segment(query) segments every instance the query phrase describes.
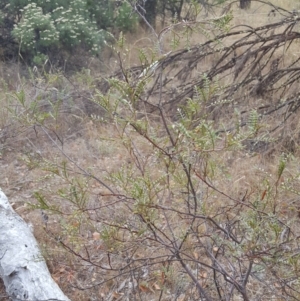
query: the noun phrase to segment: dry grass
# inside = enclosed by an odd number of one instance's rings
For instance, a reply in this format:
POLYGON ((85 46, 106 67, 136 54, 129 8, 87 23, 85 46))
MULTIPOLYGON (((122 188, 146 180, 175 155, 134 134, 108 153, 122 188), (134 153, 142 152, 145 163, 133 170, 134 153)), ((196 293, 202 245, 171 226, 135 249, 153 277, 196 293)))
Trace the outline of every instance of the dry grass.
MULTIPOLYGON (((94 281, 99 281, 99 275, 94 275, 75 257, 58 247, 55 235, 63 235, 67 242, 69 236, 72 240, 72 232, 65 228, 66 222, 77 223, 72 215, 63 219, 55 214, 50 216, 48 227, 45 231, 39 210, 32 211, 24 204, 28 202, 35 203, 33 196, 33 191, 54 191, 58 188, 63 186, 59 179, 52 177, 44 177, 49 173, 40 171, 33 163, 39 160, 35 156, 37 149, 42 152, 44 158, 60 163, 65 158, 49 140, 39 132, 37 138, 32 128, 25 138, 15 141, 12 137, 6 141, 7 147, 11 147, 13 152, 4 152, 1 164, 1 187, 15 204, 17 212, 34 225, 35 234, 40 244, 53 277, 72 300, 84 300, 89 296, 103 300, 126 299, 121 290, 122 282, 111 280, 86 292, 72 289, 71 285, 84 286, 94 281)), ((121 144, 116 142, 119 133, 115 127, 91 120, 81 121, 80 130, 76 129, 74 137, 65 140, 63 147, 64 152, 83 168, 92 170, 93 174, 102 176, 114 171, 118 171, 121 165, 130 165, 134 159, 129 153, 125 151, 121 144)), ((262 194, 265 188, 264 179, 269 179, 271 183, 276 181, 277 156, 275 151, 272 157, 265 154, 249 154, 241 151, 214 158, 224 165, 224 175, 220 174, 220 180, 225 174, 229 175, 218 182, 218 188, 235 197, 242 198, 245 193, 255 191, 262 194)), ((90 247, 91 255, 102 254, 108 246, 96 235, 101 229, 101 225, 93 224, 81 227, 80 232, 81 237, 80 242, 90 247)), ((145 283, 139 285, 141 300, 158 300, 160 293, 160 277, 154 273, 145 283)), ((293 209, 294 199, 290 194, 280 196, 278 206, 282 207, 282 217, 286 222, 297 217, 297 208, 293 209)), ((178 278, 179 269, 173 266, 173 272, 169 275, 168 282, 164 284, 171 292, 179 287, 178 278)), ((92 199, 108 192, 95 181, 90 181, 88 190, 92 199)), ((144 139, 131 133, 139 149, 143 150, 145 157, 150 150, 144 139)), ((210 201, 213 206, 224 206, 224 200, 216 197, 210 201)), ((191 300, 186 296, 195 294, 192 290, 180 295, 178 300, 191 300)), ((292 174, 297 173, 297 167, 292 162, 288 168, 288 172, 292 174)), ((204 268, 203 273, 203 285, 211 275, 204 268)), ((154 165, 152 177, 159 177, 159 167, 154 165)), ((57 199, 58 204, 67 212, 70 208, 57 199)), ((175 214, 169 221, 176 227, 177 219, 175 214)), ((60 133, 61 137, 69 138, 67 129, 60 133)), ((109 210, 104 214, 113 215, 117 218, 122 217, 109 210)), ((164 254, 162 250, 156 248, 152 251, 158 254, 164 254)), ((191 254, 196 257, 205 255, 200 252, 191 254)), ((49 200, 55 200, 49 193, 49 200)), ((109 202, 109 197, 101 202, 109 202)), ((137 254, 137 256, 147 256, 147 254, 137 254)), ((114 210, 121 210, 117 205, 114 210)), ((163 300, 171 300, 166 296, 163 300)), ((192 240, 189 245, 194 245, 192 240)), ((162 218, 162 227, 164 223, 162 218)))
MULTIPOLYGON (((70 80, 73 85, 61 75, 57 75, 56 80, 41 82, 38 87, 31 81, 21 79, 19 66, 2 66, 0 70, 4 76, 0 88, 0 104, 3 109, 0 112, 0 139, 1 143, 0 156, 0 187, 7 195, 10 201, 15 204, 16 211, 33 224, 35 233, 45 256, 53 278, 73 301, 89 300, 126 300, 127 296, 122 293, 123 285, 129 285, 126 278, 106 280, 111 274, 99 275, 97 270, 89 266, 59 247, 55 236, 62 235, 71 246, 76 233, 80 234, 76 243, 87 245, 91 251, 91 256, 105 256, 108 246, 97 234, 103 229, 100 222, 82 224, 76 215, 72 213, 72 208, 61 199, 55 196, 56 189, 66 187, 61 179, 50 175, 49 170, 41 170, 40 166, 49 167, 43 159, 59 164, 66 159, 65 154, 75 162, 69 166, 76 172, 71 172, 72 178, 79 171, 76 165, 103 179, 111 173, 119 171, 122 166, 129 167, 135 162, 136 156, 124 148, 119 137, 122 130, 111 124, 90 119, 91 112, 105 119, 105 113, 91 103, 86 103, 97 83, 89 75, 81 73, 76 75, 70 80), (26 128, 14 120, 5 108, 16 108, 16 101, 12 95, 23 87, 27 102, 31 101, 32 97, 41 98, 41 107, 47 111, 50 99, 68 96, 57 123, 47 123, 52 139, 55 131, 60 138, 55 140, 64 153, 58 149, 41 130, 32 127, 26 128), (51 201, 65 212, 71 214, 64 217, 55 214, 51 215, 46 230, 43 226, 40 210, 32 210, 25 203, 36 203, 33 191, 43 191, 51 201), (83 286, 102 281, 103 284, 87 291, 75 290, 72 286, 83 286), (63 94, 57 97, 57 93, 63 94)), ((270 152, 249 152, 242 150, 229 153, 216 153, 214 160, 222 165, 216 176, 219 189, 240 199, 248 192, 250 201, 254 195, 263 195, 267 182, 275 186, 278 166, 278 151, 275 146, 270 152)), ((174 300, 174 292, 185 279, 179 278, 180 268, 174 264, 167 280, 162 280, 164 273, 156 273, 164 268, 162 262, 156 271, 152 271, 136 289, 138 292, 136 298, 142 300, 160 300, 162 281, 167 292, 163 300, 174 300)), ((299 214, 295 194, 288 192, 276 196, 276 206, 280 208, 282 220, 286 222, 295 221, 292 230, 298 235, 299 214)), ((128 51, 127 65, 139 65, 138 49, 142 47, 152 49, 156 42, 144 32, 127 35, 128 51)), ((298 143, 299 139, 299 119, 295 116, 283 134, 288 143, 295 140, 293 152, 294 159, 288 163, 286 173, 291 176, 299 173, 296 159, 299 155, 298 143)), ((234 8, 235 25, 244 24, 245 19, 250 24, 264 24, 270 22, 267 11, 258 5, 249 12, 242 12, 234 8)), ((151 148, 145 139, 131 131, 130 136, 136 143, 135 147, 141 151, 140 157, 147 158, 152 165, 151 176, 155 180, 161 176, 160 167, 151 156, 151 148)), ((89 197, 88 206, 104 205, 113 201, 111 197, 100 197, 108 194, 107 190, 95 180, 89 180, 87 186, 89 197)), ((118 204, 108 209, 103 209, 102 215, 122 219, 126 213, 125 208, 118 204)), ((163 255, 165 251, 155 244, 146 255, 141 247, 135 257, 150 257, 154 254, 163 255)), ((209 206, 224 206, 224 200, 217 195, 208 197, 209 206)), ((176 300, 184 301, 192 300, 193 288, 188 288, 186 292, 181 292, 176 300)), ((273 5, 281 5, 287 9, 295 8, 298 2, 273 1, 273 5)), ((116 69, 115 57, 109 57, 107 69, 116 69)), ((169 220, 177 231, 177 215, 170 215, 169 220)), ((204 286, 209 276, 204 268, 200 278, 204 286)), ((191 43, 199 43, 203 41, 201 37, 193 36, 191 43)), ((115 262, 122 263, 124 254, 117 254, 115 262)), ((166 36, 165 45, 170 44, 171 36, 166 36)), ((190 255, 196 257, 206 255, 200 252, 190 255)), ((183 199, 176 199, 179 210, 183 199)), ((162 215, 161 227, 165 227, 166 223, 162 215)), ((293 182, 293 189, 298 190, 298 184, 293 182)), ((168 45, 165 49, 166 53, 170 49, 168 45)), ((22 113, 22 108, 18 108, 18 113, 22 113)), ((186 245, 194 245, 192 240, 186 245)), ((170 199, 163 204, 167 206, 170 199)), ((292 49, 293 56, 296 50, 292 49)))
MULTIPOLYGON (((270 6, 262 3, 256 2, 252 3, 252 6, 250 10, 240 10, 237 1, 231 8, 234 18, 232 24, 233 27, 237 27, 241 25, 260 26, 281 20, 282 16, 278 13, 274 14, 270 13, 270 6)), ((139 28, 135 33, 127 33, 125 37, 127 42, 126 47, 128 50, 128 57, 126 54, 126 60, 129 66, 138 66, 142 63, 139 59, 139 53, 140 49, 143 49, 150 54, 158 51, 157 38, 150 32, 146 31, 142 28, 139 28)), ((169 26, 170 28, 169 33, 163 36, 161 40, 163 46, 163 54, 175 49, 173 49, 171 45, 175 35, 177 39, 184 30, 185 25, 183 23, 173 27, 171 22, 167 23, 163 27, 159 21, 155 32, 159 33, 164 30, 169 26)), ((275 0, 271 0, 272 5, 277 6, 289 11, 296 10, 300 10, 300 4, 295 0, 291 1, 275 0)), ((190 44, 194 45, 202 43, 206 41, 207 37, 198 33, 200 32, 195 30, 190 39, 190 44)), ((223 9, 215 11, 214 15, 208 14, 203 10, 196 20, 201 23, 201 21, 218 17, 222 14, 223 9)), ((111 51, 107 50, 109 59, 108 64, 111 70, 115 70, 114 68, 118 67, 118 61, 111 51)), ((186 46, 186 39, 183 34, 177 47, 178 50, 186 46)))

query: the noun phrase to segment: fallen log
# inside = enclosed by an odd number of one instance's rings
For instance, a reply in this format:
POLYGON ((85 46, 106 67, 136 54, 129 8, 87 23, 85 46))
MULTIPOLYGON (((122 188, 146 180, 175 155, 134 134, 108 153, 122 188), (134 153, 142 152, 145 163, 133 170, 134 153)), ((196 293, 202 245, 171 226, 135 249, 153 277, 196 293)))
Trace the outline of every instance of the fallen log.
POLYGON ((29 225, 13 210, 6 196, 0 189, 0 276, 4 283, 7 293, 11 300, 16 301, 26 300, 35 301, 44 301, 48 300, 59 301, 69 301, 68 296, 67 298, 52 278, 44 259, 41 253, 36 240, 29 225))

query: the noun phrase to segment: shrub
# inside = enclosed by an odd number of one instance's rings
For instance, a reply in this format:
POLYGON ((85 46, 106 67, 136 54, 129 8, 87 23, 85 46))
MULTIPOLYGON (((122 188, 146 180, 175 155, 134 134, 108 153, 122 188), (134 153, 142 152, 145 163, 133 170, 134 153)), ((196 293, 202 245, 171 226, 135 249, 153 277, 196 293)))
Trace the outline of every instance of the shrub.
MULTIPOLYGON (((58 51, 63 50, 72 53, 78 46, 96 55, 100 54, 104 41, 107 36, 106 31, 116 27, 121 31, 133 30, 137 20, 130 7, 125 1, 120 7, 115 6, 113 1, 101 0, 103 1, 86 1, 80 0, 56 1, 52 0, 46 1, 33 1, 26 0, 22 1, 16 0, 12 0, 2 7, 0 7, 0 18, 5 18, 15 23, 14 28, 9 29, 12 35, 19 43, 21 54, 30 62, 39 52, 50 57, 55 55, 58 51)), ((7 22, 2 21, 6 27, 7 22)))
POLYGON ((117 14, 115 23, 118 29, 119 29, 125 32, 134 30, 137 24, 138 17, 132 12, 132 8, 131 7, 127 2, 123 2, 119 8, 117 14))
POLYGON ((59 34, 51 17, 49 13, 47 14, 43 14, 42 8, 37 6, 34 2, 24 7, 21 11, 23 15, 21 22, 16 25, 12 33, 14 37, 18 40, 22 50, 26 50, 30 52, 30 53, 34 53, 40 50, 49 46, 54 45, 58 42, 59 38, 59 34))
MULTIPOLYGON (((38 137, 42 133, 62 152, 63 160, 55 153, 52 161, 38 157, 37 163, 46 173, 46 179, 54 181, 52 187, 35 192, 38 203, 34 207, 59 215, 61 226, 59 234, 46 229, 48 235, 83 264, 76 266, 77 277, 83 281, 72 280, 74 286, 95 291, 93 298, 99 299, 99 295, 121 298, 123 293, 129 300, 249 300, 299 300, 299 239, 298 220, 299 172, 292 154, 283 153, 275 157, 276 166, 267 171, 253 163, 256 154, 247 149, 246 140, 270 142, 280 126, 280 140, 288 120, 300 107, 295 105, 299 95, 293 88, 298 85, 299 61, 297 57, 287 61, 282 69, 274 65, 275 55, 283 55, 288 37, 292 47, 299 37, 291 30, 300 19, 291 14, 283 21, 247 30, 230 29, 232 14, 204 22, 184 22, 167 27, 163 33, 176 33, 176 40, 182 32, 187 42, 184 48, 166 54, 162 53, 163 38, 157 34, 156 49, 148 55, 144 48, 140 50, 141 67, 126 68, 126 47, 122 34, 116 46, 120 64, 120 71, 105 80, 101 90, 95 89, 90 98, 106 112, 99 118, 92 116, 89 124, 93 133, 90 143, 100 142, 102 149, 93 150, 91 164, 84 165, 88 157, 76 149, 77 159, 69 155, 65 141, 59 132, 61 119, 67 119, 59 107, 67 97, 51 102, 52 111, 43 112, 37 100, 28 104, 22 91, 16 94, 21 108, 15 116, 33 127, 38 137), (193 30, 204 35, 205 41, 192 46, 190 36, 193 30), (98 162, 110 154, 109 166, 97 168, 98 162), (103 141, 107 141, 113 151, 103 151, 103 141), (93 290, 108 283, 105 293, 93 290), (267 35, 271 27, 276 29, 277 35, 267 35), (176 30, 180 25, 188 30, 176 30), (90 276, 82 276, 87 270, 90 276)), ((84 75, 89 87, 96 87, 87 71, 84 75)), ((291 127, 299 134, 298 120, 291 127)), ((32 157, 29 166, 35 166, 32 157)))

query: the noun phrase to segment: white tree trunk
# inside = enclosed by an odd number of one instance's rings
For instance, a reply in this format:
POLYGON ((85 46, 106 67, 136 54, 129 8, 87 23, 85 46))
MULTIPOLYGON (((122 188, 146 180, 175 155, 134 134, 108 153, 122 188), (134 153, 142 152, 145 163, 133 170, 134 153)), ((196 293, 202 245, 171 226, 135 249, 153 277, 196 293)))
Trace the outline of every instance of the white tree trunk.
POLYGON ((37 243, 29 226, 13 209, 9 203, 7 198, 0 188, 0 276, 3 280, 8 296, 14 301, 26 300, 35 301, 58 300, 69 301, 52 278, 49 272, 44 259, 42 256, 37 243))

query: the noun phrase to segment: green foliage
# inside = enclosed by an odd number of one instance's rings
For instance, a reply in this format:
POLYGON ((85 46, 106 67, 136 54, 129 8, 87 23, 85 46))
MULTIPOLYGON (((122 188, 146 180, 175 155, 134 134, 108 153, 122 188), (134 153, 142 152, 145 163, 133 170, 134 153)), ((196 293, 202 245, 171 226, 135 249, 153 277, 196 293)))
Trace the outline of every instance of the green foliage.
POLYGON ((253 134, 257 133, 258 129, 259 129, 259 125, 258 120, 259 122, 259 116, 256 110, 251 110, 250 115, 249 113, 248 124, 249 130, 251 134, 253 134))
POLYGON ((130 5, 126 2, 123 2, 119 8, 117 12, 115 23, 118 29, 119 29, 125 32, 134 30, 137 24, 138 18, 132 11, 132 9, 130 5))
POLYGON ((86 3, 88 12, 96 22, 98 28, 105 29, 111 28, 114 26, 115 10, 114 4, 113 1, 108 0, 96 1, 91 0, 87 0, 86 3))
POLYGON ((37 6, 34 2, 25 6, 21 11, 23 15, 22 21, 14 28, 13 33, 14 37, 18 40, 22 50, 28 50, 31 52, 42 47, 46 47, 52 45, 58 42, 59 38, 59 34, 56 29, 54 22, 51 18, 50 14, 43 14, 42 8, 37 6))
POLYGON ((55 21, 56 27, 60 35, 60 40, 62 44, 66 47, 72 48, 77 45, 85 43, 90 51, 96 54, 100 51, 100 48, 104 40, 104 32, 99 31, 93 20, 86 9, 86 5, 83 1, 79 0, 72 0, 69 5, 67 10, 62 7, 58 7, 53 10, 52 16, 55 21))
MULTIPOLYGON (((114 29, 125 31, 133 31, 137 23, 137 17, 132 11, 131 7, 127 2, 123 2, 121 6, 117 7, 112 0, 90 1, 77 0, 59 1, 50 0, 48 1, 11 0, 0 12, 1 21, 4 17, 15 24, 14 28, 8 29, 19 44, 19 48, 24 59, 31 61, 36 64, 41 64, 40 54, 54 56, 56 52, 62 49, 72 53, 77 47, 81 47, 95 55, 99 54, 104 43, 108 35, 106 31, 114 29)), ((5 24, 11 24, 6 21, 5 24)))
POLYGON ((214 25, 218 28, 227 32, 230 30, 230 24, 233 18, 233 15, 231 11, 230 14, 226 14, 223 16, 219 18, 214 20, 214 25))
POLYGON ((48 59, 48 56, 44 54, 38 53, 33 57, 33 60, 32 60, 36 67, 37 66, 41 66, 46 64, 48 59))
POLYGON ((66 48, 70 50, 74 47, 83 43, 95 54, 99 52, 104 39, 104 33, 98 30, 97 26, 93 22, 86 9, 84 2, 80 0, 71 0, 68 7, 54 5, 49 13, 44 13, 42 7, 38 7, 36 3, 30 3, 20 10, 22 14, 22 19, 15 27, 12 33, 19 43, 22 51, 25 51, 26 53, 35 55, 39 52, 43 53, 47 48, 58 46, 66 48))
POLYGON ((287 159, 287 157, 284 153, 280 158, 279 162, 278 171, 278 178, 279 180, 282 175, 286 167, 287 159))
POLYGON ((5 18, 4 11, 3 13, 0 9, 0 24, 2 25, 4 21, 4 16, 5 18))
MULTIPOLYGON (((142 3, 136 3, 128 1, 122 1, 119 3, 113 0, 102 0, 98 1, 84 0, 50 0, 46 1, 38 0, 33 1, 27 0, 5 0, 6 5, 3 5, 0 10, 0 20, 4 25, 1 29, 3 36, 8 37, 7 32, 13 36, 19 45, 20 53, 24 59, 38 65, 42 65, 40 54, 47 55, 51 59, 58 52, 62 54, 61 50, 71 53, 78 47, 83 48, 96 56, 100 53, 105 40, 109 38, 107 32, 114 31, 131 31, 135 30, 139 16, 138 17, 135 11, 136 4, 141 8, 137 11, 143 12, 150 23, 155 27, 155 22, 156 16, 160 15, 167 16, 169 11, 173 17, 182 18, 181 14, 185 6, 191 7, 187 11, 193 11, 192 15, 198 15, 201 9, 200 4, 195 1, 190 2, 181 0, 158 1, 142 3)), ((220 19, 215 20, 215 26, 219 28, 227 28, 231 17, 226 15, 220 19)), ((189 42, 190 36, 190 25, 185 28, 187 33, 185 36, 189 42)), ((178 42, 177 36, 174 30, 173 44, 175 48, 178 42)), ((205 5, 210 5, 215 4, 205 0, 205 5)))

